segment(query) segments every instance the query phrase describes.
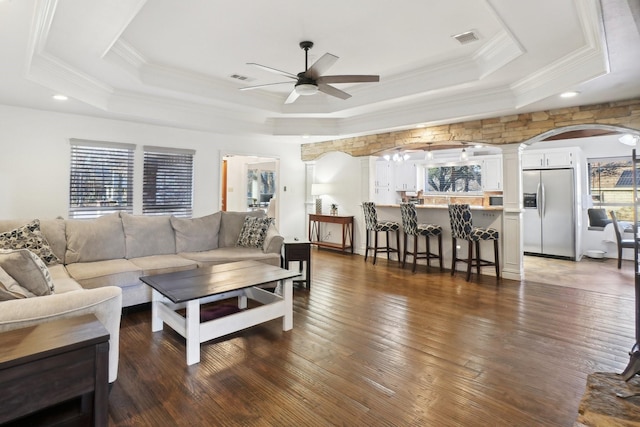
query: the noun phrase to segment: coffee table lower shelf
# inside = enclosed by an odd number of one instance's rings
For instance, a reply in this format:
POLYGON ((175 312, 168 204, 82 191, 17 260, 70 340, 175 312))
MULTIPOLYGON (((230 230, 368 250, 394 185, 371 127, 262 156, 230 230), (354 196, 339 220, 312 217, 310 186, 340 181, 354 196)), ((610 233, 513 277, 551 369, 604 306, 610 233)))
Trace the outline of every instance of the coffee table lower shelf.
POLYGON ((293 300, 292 279, 288 279, 275 290, 281 290, 282 295, 257 287, 252 287, 176 304, 171 302, 154 289, 152 305, 152 332, 163 330, 163 324, 166 324, 186 339, 186 356, 187 366, 200 362, 200 344, 280 317, 283 318, 283 331, 291 330, 293 326, 293 300), (243 311, 200 323, 200 308, 202 304, 233 298, 238 297, 238 308, 243 311), (248 299, 256 301, 262 305, 248 309, 248 299), (182 315, 176 311, 186 307, 186 316, 182 315))

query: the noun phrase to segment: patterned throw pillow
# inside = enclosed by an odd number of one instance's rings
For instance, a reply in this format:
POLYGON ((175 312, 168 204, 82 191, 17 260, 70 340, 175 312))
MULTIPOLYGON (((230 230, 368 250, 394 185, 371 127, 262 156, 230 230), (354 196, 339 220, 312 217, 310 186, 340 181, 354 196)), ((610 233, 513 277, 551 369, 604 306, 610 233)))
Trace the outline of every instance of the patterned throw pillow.
POLYGON ((10 231, 0 233, 0 249, 27 249, 34 253, 44 261, 46 265, 51 265, 60 263, 60 259, 54 254, 51 247, 40 229, 40 221, 36 219, 25 225, 10 231))
POLYGON ((244 221, 236 246, 245 247, 262 248, 268 229, 273 222, 273 218, 262 218, 247 216, 244 221))

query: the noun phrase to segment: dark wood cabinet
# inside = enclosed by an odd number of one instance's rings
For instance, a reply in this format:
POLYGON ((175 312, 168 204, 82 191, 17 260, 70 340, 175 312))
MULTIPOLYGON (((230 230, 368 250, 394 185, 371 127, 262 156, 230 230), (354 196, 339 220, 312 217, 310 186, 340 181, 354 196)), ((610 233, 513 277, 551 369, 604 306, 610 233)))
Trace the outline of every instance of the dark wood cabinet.
POLYGON ((49 322, 12 331, 0 333, 0 390, 4 391, 0 409, 0 424, 13 425, 83 425, 104 426, 108 425, 108 385, 109 333, 93 314, 49 322))

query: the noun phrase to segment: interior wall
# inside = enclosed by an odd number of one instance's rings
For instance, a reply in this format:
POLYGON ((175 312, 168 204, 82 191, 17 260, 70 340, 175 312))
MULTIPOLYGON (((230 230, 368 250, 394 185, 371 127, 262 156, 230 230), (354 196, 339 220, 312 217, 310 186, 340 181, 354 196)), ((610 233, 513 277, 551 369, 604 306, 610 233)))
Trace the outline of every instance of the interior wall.
POLYGON ((279 158, 281 162, 280 173, 278 179, 280 203, 287 209, 281 209, 280 230, 284 235, 304 234, 306 222, 305 213, 304 163, 300 159, 299 145, 252 137, 223 135, 136 123, 4 106, 0 107, 0 218, 39 218, 68 217, 70 150, 69 138, 76 138, 137 144, 134 184, 136 210, 140 213, 142 192, 142 145, 149 145, 194 149, 194 197, 193 216, 198 217, 220 210, 221 153, 236 152, 279 158))
MULTIPOLYGON (((322 200, 322 214, 330 214, 330 206, 333 202, 338 205, 338 215, 354 215, 355 225, 355 247, 359 248, 363 245, 364 239, 360 225, 362 216, 361 183, 366 177, 362 177, 361 159, 341 152, 331 152, 316 160, 314 171, 314 183, 329 184, 330 193, 321 196, 322 200)), ((339 225, 333 224, 324 224, 323 240, 337 243, 341 242, 341 230, 339 225), (327 236, 330 231, 331 235, 327 236)))

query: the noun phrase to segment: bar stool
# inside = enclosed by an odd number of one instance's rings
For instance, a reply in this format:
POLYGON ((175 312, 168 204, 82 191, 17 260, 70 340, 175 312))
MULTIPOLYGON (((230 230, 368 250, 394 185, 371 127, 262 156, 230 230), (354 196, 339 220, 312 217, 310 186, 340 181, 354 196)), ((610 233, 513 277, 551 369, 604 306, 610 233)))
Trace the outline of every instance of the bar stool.
POLYGON ((495 266, 496 278, 500 279, 498 243, 499 235, 498 230, 491 228, 487 228, 473 227, 470 206, 467 204, 450 204, 448 207, 452 233, 452 266, 451 275, 454 275, 456 263, 460 261, 467 263, 467 273, 466 280, 470 281, 472 265, 477 268, 477 274, 480 275, 480 268, 484 266, 495 266), (480 255, 480 242, 493 240, 494 244, 494 261, 483 260, 480 255), (466 259, 457 258, 457 239, 466 240, 468 243, 468 255, 466 259), (475 259, 473 256, 473 248, 475 242, 476 254, 475 259))
POLYGON ((400 263, 400 242, 399 231, 400 225, 398 222, 385 220, 378 220, 375 204, 374 202, 362 202, 366 228, 366 230, 365 263, 370 249, 374 251, 373 264, 375 265, 378 252, 387 252, 387 258, 390 259, 390 253, 394 252, 398 254, 398 260, 400 263), (378 245, 378 232, 386 232, 386 246, 382 247, 378 245), (390 247, 389 232, 391 231, 396 233, 397 248, 390 247), (374 247, 370 246, 370 232, 374 232, 374 247))
POLYGON ((428 268, 430 266, 430 259, 438 259, 441 271, 443 270, 442 247, 442 226, 431 224, 418 224, 417 217, 417 213, 415 205, 411 203, 400 203, 404 237, 404 252, 402 264, 403 269, 405 267, 406 259, 408 254, 413 256, 413 266, 412 271, 415 272, 417 259, 426 259, 428 268), (438 243, 438 254, 432 253, 430 249, 430 237, 437 237, 438 243), (426 244, 425 252, 418 252, 418 244, 419 236, 424 236, 426 244), (412 252, 408 250, 408 236, 412 234, 414 243, 412 252))

